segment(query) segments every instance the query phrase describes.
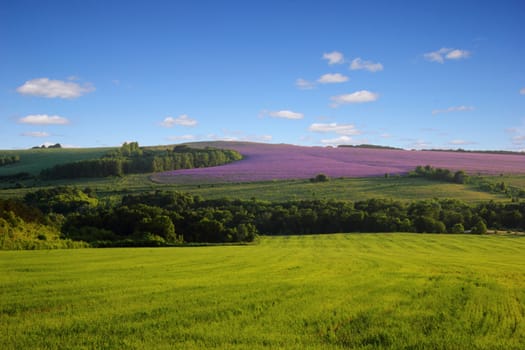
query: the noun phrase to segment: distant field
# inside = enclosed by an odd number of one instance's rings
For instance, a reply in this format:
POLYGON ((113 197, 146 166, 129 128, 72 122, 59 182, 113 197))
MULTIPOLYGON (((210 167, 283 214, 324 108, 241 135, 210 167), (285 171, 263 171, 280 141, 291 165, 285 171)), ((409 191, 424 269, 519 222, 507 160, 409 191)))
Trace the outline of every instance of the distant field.
MULTIPOLYGON (((436 182, 424 179, 393 176, 384 179, 384 173, 391 174, 412 171, 416 165, 449 166, 473 171, 483 169, 488 173, 497 172, 496 176, 485 176, 488 181, 496 183, 503 181, 508 185, 525 189, 525 174, 510 174, 525 170, 525 156, 516 155, 445 152, 422 152, 394 150, 345 148, 340 149, 232 142, 202 142, 189 144, 193 147, 211 147, 236 149, 246 156, 245 160, 218 167, 183 170, 166 173, 151 174, 152 182, 149 175, 133 175, 115 178, 81 179, 44 182, 40 180, 13 181, 0 183, 0 197, 19 197, 30 191, 46 186, 67 185, 93 188, 102 196, 118 199, 122 194, 162 189, 184 191, 210 198, 232 198, 280 201, 299 199, 331 199, 356 201, 372 198, 391 198, 401 200, 412 200, 434 198, 454 198, 473 203, 490 200, 509 200, 505 195, 480 191, 476 186, 436 182), (309 183, 308 177, 324 172, 333 178, 328 183, 309 183), (14 189, 18 182, 26 188, 14 189), (289 179, 297 176, 303 179, 289 179), (499 177, 499 172, 506 173, 499 177)), ((0 151, 0 154, 18 154, 22 162, 0 168, 0 176, 22 172, 37 174, 43 169, 54 165, 83 159, 98 158, 112 148, 91 149, 45 149, 10 151, 0 151)), ((158 146, 159 150, 170 146, 158 146)))
POLYGON ((20 162, 12 165, 0 167, 0 176, 14 174, 22 172, 26 172, 35 175, 39 174, 41 170, 51 167, 55 165, 87 159, 99 158, 113 148, 86 148, 72 149, 63 148, 61 149, 39 149, 17 150, 7 150, 9 151, 0 150, 0 155, 20 155, 20 162))
POLYGON ((525 174, 525 155, 517 154, 500 154, 465 152, 455 152, 415 151, 368 148, 351 148, 309 147, 281 144, 269 144, 242 142, 216 142, 212 143, 192 143, 191 146, 203 146, 212 144, 216 147, 236 150, 245 156, 244 160, 217 167, 171 171, 155 175, 155 180, 164 183, 178 183, 191 181, 195 183, 216 182, 246 182, 291 179, 308 179, 322 173, 332 177, 371 177, 396 174, 406 174, 419 165, 430 165, 436 168, 444 168, 452 171, 463 170, 470 174, 525 174))
MULTIPOLYGON (((323 172, 331 177, 373 177, 388 174, 405 174, 419 165, 427 165, 455 170, 463 170, 471 174, 525 174, 525 155, 515 154, 503 154, 452 152, 413 151, 367 148, 349 148, 307 147, 291 145, 217 141, 189 143, 191 147, 211 147, 236 150, 245 156, 244 160, 217 167, 179 170, 155 175, 155 181, 166 183, 186 183, 190 180, 195 183, 218 182, 246 182, 291 179, 306 179, 323 172)), ((0 176, 23 172, 37 174, 42 170, 56 165, 80 160, 98 158, 114 148, 80 148, 78 149, 40 149, 18 150, 0 150, 0 155, 20 155, 21 162, 12 165, 0 167, 0 176)), ((155 149, 164 149, 172 146, 145 147, 155 149)))
POLYGON ((340 349, 522 349, 525 342, 525 242, 523 237, 401 234, 338 234, 321 236, 299 236, 264 238, 259 245, 145 249, 93 249, 46 251, 0 251, 0 324, 0 349, 73 349, 86 348, 129 349, 340 349))

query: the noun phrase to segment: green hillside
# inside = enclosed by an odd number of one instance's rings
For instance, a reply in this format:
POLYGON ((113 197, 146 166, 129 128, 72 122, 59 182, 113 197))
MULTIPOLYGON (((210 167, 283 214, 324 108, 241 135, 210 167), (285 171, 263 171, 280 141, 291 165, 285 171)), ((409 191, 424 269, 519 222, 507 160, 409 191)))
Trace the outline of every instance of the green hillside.
POLYGON ((24 172, 33 175, 37 175, 44 169, 52 167, 55 165, 90 159, 98 158, 115 148, 48 148, 44 149, 12 150, 0 150, 0 155, 18 155, 20 158, 20 162, 10 165, 0 167, 0 176, 11 175, 24 172))

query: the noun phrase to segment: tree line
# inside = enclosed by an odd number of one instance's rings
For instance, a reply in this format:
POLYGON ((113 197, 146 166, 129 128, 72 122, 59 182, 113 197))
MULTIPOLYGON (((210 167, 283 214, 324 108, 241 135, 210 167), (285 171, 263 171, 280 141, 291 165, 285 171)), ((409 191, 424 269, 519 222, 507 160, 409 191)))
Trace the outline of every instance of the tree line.
POLYGON ((493 201, 475 205, 470 205, 458 200, 450 199, 403 202, 390 199, 372 199, 354 202, 335 200, 302 200, 279 202, 222 199, 208 200, 190 194, 173 191, 159 191, 123 196, 120 200, 111 202, 98 198, 95 192, 87 188, 83 190, 71 187, 55 187, 26 194, 22 200, 0 200, 0 247, 13 246, 14 234, 18 230, 33 232, 32 242, 40 242, 52 237, 55 242, 80 242, 94 247, 127 246, 164 246, 197 243, 219 243, 252 242, 260 235, 295 235, 343 232, 376 232, 457 233, 483 234, 489 230, 525 230, 525 202, 502 203, 493 201))
POLYGON ((414 171, 410 172, 408 175, 412 177, 423 177, 429 179, 460 184, 464 184, 469 182, 470 178, 463 170, 459 170, 455 172, 450 171, 449 169, 439 168, 435 168, 429 165, 424 166, 417 166, 414 171))
POLYGON ((128 174, 159 172, 183 169, 208 167, 221 165, 242 159, 242 155, 236 151, 211 148, 196 149, 185 146, 176 146, 172 149, 158 150, 140 148, 137 142, 124 143, 120 148, 107 154, 101 158, 56 165, 51 168, 43 170, 39 175, 45 179, 63 179, 68 178, 122 176, 128 174))
POLYGON ((492 182, 487 180, 480 176, 470 176, 461 170, 453 172, 448 169, 439 168, 435 168, 429 165, 424 166, 418 166, 407 175, 411 177, 422 177, 431 180, 454 183, 461 184, 470 184, 477 187, 481 191, 493 193, 501 193, 514 200, 518 200, 520 198, 525 198, 525 192, 523 189, 513 186, 507 185, 504 181, 498 182, 492 182))

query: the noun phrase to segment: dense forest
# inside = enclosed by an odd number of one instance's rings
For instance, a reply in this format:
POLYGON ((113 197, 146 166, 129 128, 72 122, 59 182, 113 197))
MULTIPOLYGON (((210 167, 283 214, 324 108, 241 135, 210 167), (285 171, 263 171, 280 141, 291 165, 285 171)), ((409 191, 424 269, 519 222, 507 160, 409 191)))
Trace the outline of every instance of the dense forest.
POLYGON ((117 150, 111 152, 99 159, 93 159, 57 165, 51 168, 43 170, 40 175, 42 178, 50 180, 57 179, 66 179, 84 177, 97 177, 120 176, 128 174, 159 172, 173 170, 216 166, 242 159, 241 154, 235 151, 211 148, 197 149, 182 145, 169 149, 160 150, 140 148, 137 142, 126 143, 117 150))
POLYGON ((89 189, 82 190, 70 187, 58 187, 29 193, 21 200, 0 200, 0 247, 5 249, 39 247, 72 246, 76 244, 97 247, 120 246, 158 246, 203 243, 253 242, 258 235, 293 235, 344 232, 400 232, 437 233, 463 233, 482 234, 490 230, 525 230, 525 202, 503 203, 490 202, 474 205, 451 199, 414 201, 409 203, 386 199, 373 199, 354 202, 329 200, 309 200, 278 202, 266 202, 255 200, 205 200, 198 196, 177 192, 155 192, 124 196, 117 202, 110 202, 99 199, 95 193, 89 189))

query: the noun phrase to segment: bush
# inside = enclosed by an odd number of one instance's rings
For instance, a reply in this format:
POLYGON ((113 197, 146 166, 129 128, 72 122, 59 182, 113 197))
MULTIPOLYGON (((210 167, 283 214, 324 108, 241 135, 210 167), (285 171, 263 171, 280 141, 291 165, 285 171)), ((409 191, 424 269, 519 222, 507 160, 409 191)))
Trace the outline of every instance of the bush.
POLYGON ((457 223, 455 224, 454 224, 450 231, 452 233, 457 234, 461 234, 465 232, 464 227, 461 223, 457 223))
POLYGON ((321 173, 321 174, 316 175, 316 177, 310 179, 311 182, 327 182, 329 181, 329 177, 326 175, 321 173))
POLYGON ((486 234, 487 232, 487 227, 484 221, 482 220, 480 220, 472 227, 471 232, 475 234, 486 234))

